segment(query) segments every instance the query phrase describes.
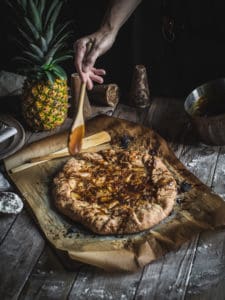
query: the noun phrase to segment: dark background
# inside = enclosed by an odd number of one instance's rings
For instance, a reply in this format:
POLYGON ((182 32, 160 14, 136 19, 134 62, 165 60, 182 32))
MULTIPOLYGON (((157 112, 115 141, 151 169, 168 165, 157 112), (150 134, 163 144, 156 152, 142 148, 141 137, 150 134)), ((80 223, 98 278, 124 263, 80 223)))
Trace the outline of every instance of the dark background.
MULTIPOLYGON (((219 0, 144 0, 132 16, 120 31, 116 41, 111 50, 97 60, 97 66, 107 69, 106 83, 113 82, 120 86, 122 93, 121 101, 126 103, 131 81, 134 64, 144 64, 147 69, 151 93, 155 95, 174 96, 186 96, 192 89, 206 81, 225 76, 225 61, 224 57, 225 51, 225 1, 219 0), (163 37, 162 30, 163 16, 169 16, 174 22, 175 41, 170 42, 163 37)), ((98 29, 108 1, 104 0, 68 0, 65 5, 60 20, 73 19, 74 40, 84 35, 89 34, 98 29)), ((15 27, 9 19, 10 12, 2 0, 1 0, 0 9, 0 27, 1 49, 0 65, 2 69, 15 72, 15 67, 11 60, 18 52, 14 44, 9 41, 9 34, 15 32, 15 27)), ((73 61, 64 64, 68 74, 74 73, 73 61)), ((72 47, 72 39, 68 47, 72 47)))

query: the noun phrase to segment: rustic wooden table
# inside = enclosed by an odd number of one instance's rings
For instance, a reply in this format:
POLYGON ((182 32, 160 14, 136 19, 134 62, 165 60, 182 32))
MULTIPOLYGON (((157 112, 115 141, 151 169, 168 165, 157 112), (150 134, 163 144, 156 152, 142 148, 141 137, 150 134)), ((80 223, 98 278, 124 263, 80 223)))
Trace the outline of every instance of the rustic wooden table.
MULTIPOLYGON (((59 256, 46 241, 33 219, 25 208, 18 216, 0 215, 0 299, 45 299, 111 299, 116 300, 121 299, 194 299, 215 300, 225 299, 225 229, 214 232, 205 232, 197 236, 189 243, 184 245, 179 249, 152 263, 136 273, 130 274, 112 274, 88 265, 78 264, 75 271, 70 271, 64 267, 59 256)), ((195 141, 194 135, 183 110, 183 99, 175 99, 155 98, 149 109, 137 109, 125 105, 119 104, 113 113, 115 117, 126 119, 151 127, 167 139, 176 154, 186 167, 218 194, 225 199, 225 185, 224 181, 225 169, 225 147, 218 147, 208 146, 195 141)), ((26 133, 26 144, 41 138, 47 134, 26 133)))

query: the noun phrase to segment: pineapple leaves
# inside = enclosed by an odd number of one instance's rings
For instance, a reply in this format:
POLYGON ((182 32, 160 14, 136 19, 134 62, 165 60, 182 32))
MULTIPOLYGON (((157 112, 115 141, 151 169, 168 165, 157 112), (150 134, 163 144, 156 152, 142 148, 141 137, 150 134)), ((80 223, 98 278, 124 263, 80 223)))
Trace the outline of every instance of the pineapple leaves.
POLYGON ((12 42, 16 44, 20 49, 26 49, 26 45, 20 40, 14 37, 9 36, 11 37, 9 37, 10 42, 12 42))
POLYGON ((27 58, 21 57, 14 57, 13 60, 14 61, 22 62, 26 64, 31 65, 32 64, 33 66, 33 61, 27 58))
POLYGON ((49 66, 52 62, 53 61, 53 57, 51 56, 52 57, 48 57, 45 62, 45 65, 49 66))
POLYGON ((27 56, 32 59, 32 61, 37 63, 38 64, 42 63, 41 62, 41 61, 40 57, 28 51, 23 51, 23 53, 27 56))
MULTIPOLYGON (((23 8, 21 1, 19 0, 17 0, 17 4, 20 8, 21 5, 23 8)), ((26 11, 25 8, 24 11, 26 11)))
POLYGON ((36 41, 37 40, 38 40, 40 36, 39 33, 35 27, 26 16, 24 19, 29 28, 33 35, 36 41))
POLYGON ((57 6, 50 19, 49 20, 50 23, 55 25, 56 20, 59 15, 60 12, 63 4, 61 1, 58 6, 57 6))
POLYGON ((47 77, 51 84, 54 84, 54 82, 56 78, 56 76, 50 72, 46 70, 45 73, 47 77))
POLYGON ((36 29, 39 33, 42 32, 42 22, 38 9, 33 0, 28 0, 29 2, 30 12, 32 21, 34 22, 34 25, 36 29))
POLYGON ((21 0, 21 5, 26 13, 27 10, 27 0, 21 0))
POLYGON ((39 0, 32 0, 36 6, 38 6, 39 0))
POLYGON ((48 26, 48 27, 46 31, 46 41, 48 45, 51 41, 53 37, 54 32, 52 24, 51 24, 49 25, 48 26))
POLYGON ((40 42, 41 48, 44 53, 46 53, 48 49, 48 46, 46 41, 41 35, 40 42))
POLYGON ((52 63, 54 65, 59 63, 60 62, 65 61, 69 59, 72 59, 74 57, 71 55, 66 55, 62 56, 53 60, 52 63))
POLYGON ((13 12, 13 19, 16 20, 15 26, 16 26, 20 37, 14 41, 19 45, 21 52, 20 57, 16 57, 15 60, 21 64, 21 71, 27 71, 28 76, 32 76, 37 80, 44 77, 54 84, 55 78, 66 78, 67 76, 65 71, 57 64, 72 58, 66 44, 67 40, 73 32, 68 28, 71 21, 67 22, 61 25, 57 23, 57 19, 61 11, 64 0, 5 0, 13 12))
POLYGON ((48 27, 50 19, 56 8, 59 4, 59 1, 57 0, 53 1, 52 2, 52 3, 48 10, 48 12, 45 19, 45 23, 44 25, 45 29, 48 27))
POLYGON ((42 50, 36 45, 32 43, 33 44, 30 44, 31 49, 38 55, 36 56, 40 56, 38 57, 42 58, 44 57, 44 54, 42 50))
POLYGON ((12 2, 10 0, 6 0, 6 4, 11 8, 13 9, 13 5, 14 6, 12 2))
POLYGON ((61 49, 59 48, 62 48, 64 46, 61 42, 61 44, 55 45, 48 53, 45 58, 46 59, 46 63, 49 61, 47 60, 52 60, 57 51, 61 49))
POLYGON ((32 39, 29 37, 27 33, 22 30, 22 29, 18 27, 18 30, 23 37, 28 43, 32 43, 32 39))
POLYGON ((44 0, 39 0, 38 9, 41 19, 42 17, 46 3, 46 1, 44 0))
MULTIPOLYGON (((53 46, 58 45, 58 44, 63 42, 69 38, 71 35, 72 37, 72 31, 71 31, 64 33, 64 35, 61 35, 63 36, 57 38, 55 45, 51 45, 53 46)), ((53 44, 53 40, 52 43, 50 44, 53 44)))
POLYGON ((54 57, 54 61, 55 60, 68 55, 68 57, 69 55, 72 59, 74 52, 75 51, 66 49, 62 51, 58 51, 54 57))
POLYGON ((54 74, 63 79, 66 79, 67 77, 66 72, 59 66, 55 66, 57 65, 53 66, 52 71, 53 73, 54 71, 54 74))
POLYGON ((41 67, 44 72, 48 77, 49 79, 49 75, 55 76, 60 78, 65 79, 67 78, 67 75, 65 71, 60 66, 51 64, 52 65, 46 65, 46 64, 41 67))
POLYGON ((53 44, 61 35, 61 33, 62 35, 64 31, 71 23, 72 25, 72 21, 70 21, 66 22, 63 26, 61 25, 59 25, 57 26, 55 32, 57 33, 54 35, 54 39, 52 41, 53 44))

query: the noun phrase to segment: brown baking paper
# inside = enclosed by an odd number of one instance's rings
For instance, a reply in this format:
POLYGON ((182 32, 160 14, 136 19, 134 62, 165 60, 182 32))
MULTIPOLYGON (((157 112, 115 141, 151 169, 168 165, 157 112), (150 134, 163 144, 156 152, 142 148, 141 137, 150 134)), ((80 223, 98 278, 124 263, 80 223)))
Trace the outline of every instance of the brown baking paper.
POLYGON ((14 174, 10 174, 10 169, 16 167, 34 157, 47 154, 65 147, 67 140, 67 132, 35 143, 8 158, 4 162, 9 175, 23 196, 49 242, 56 248, 66 252, 71 259, 100 267, 107 270, 135 271, 168 252, 177 249, 180 245, 189 240, 195 235, 203 230, 212 230, 225 225, 225 204, 222 199, 196 178, 193 174, 189 172, 168 147, 165 141, 152 130, 127 121, 105 116, 100 116, 87 122, 87 135, 106 130, 111 134, 113 144, 117 142, 119 137, 126 133, 134 137, 133 143, 144 146, 158 155, 173 174, 178 184, 178 190, 184 181, 191 185, 189 192, 177 192, 180 204, 176 203, 170 216, 151 229, 137 234, 112 236, 102 236, 94 234, 80 225, 71 221, 57 212, 53 204, 51 192, 52 181, 54 176, 69 158, 57 159, 40 164, 14 174))

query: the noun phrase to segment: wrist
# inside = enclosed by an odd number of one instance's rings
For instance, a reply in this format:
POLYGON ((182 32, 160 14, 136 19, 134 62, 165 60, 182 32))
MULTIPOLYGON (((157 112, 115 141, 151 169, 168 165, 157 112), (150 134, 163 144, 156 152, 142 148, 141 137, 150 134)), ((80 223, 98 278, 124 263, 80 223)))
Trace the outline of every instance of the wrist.
POLYGON ((116 26, 112 24, 108 21, 107 22, 103 22, 103 23, 100 28, 99 30, 103 35, 107 35, 113 37, 111 38, 115 38, 119 30, 120 29, 116 26))

